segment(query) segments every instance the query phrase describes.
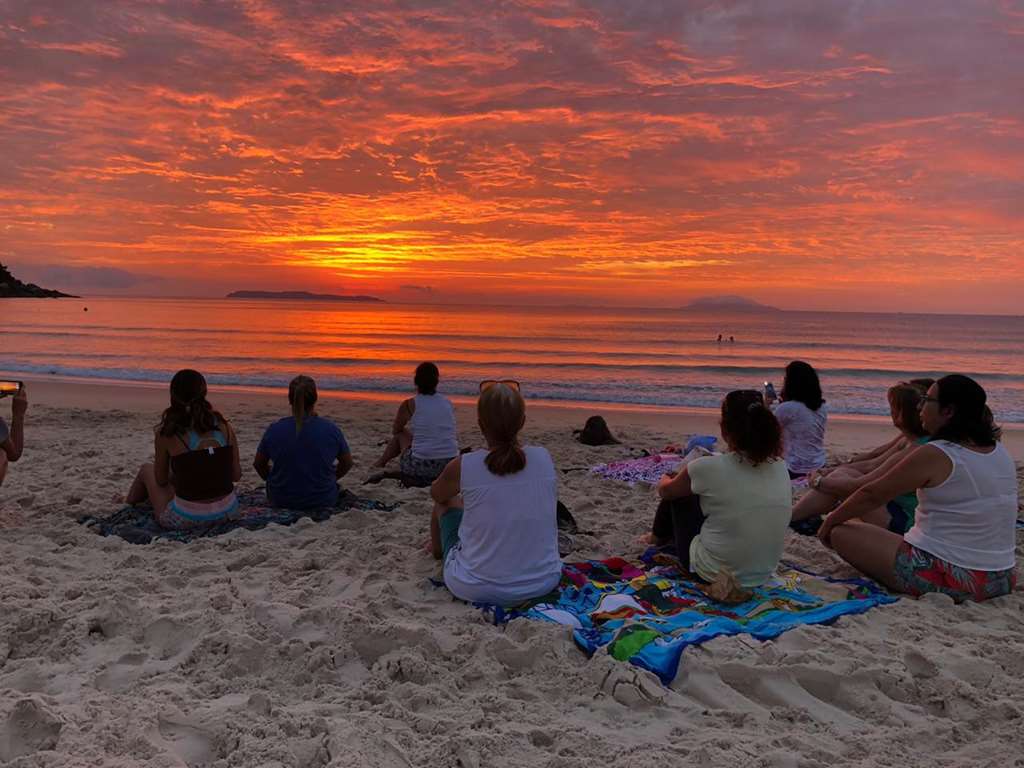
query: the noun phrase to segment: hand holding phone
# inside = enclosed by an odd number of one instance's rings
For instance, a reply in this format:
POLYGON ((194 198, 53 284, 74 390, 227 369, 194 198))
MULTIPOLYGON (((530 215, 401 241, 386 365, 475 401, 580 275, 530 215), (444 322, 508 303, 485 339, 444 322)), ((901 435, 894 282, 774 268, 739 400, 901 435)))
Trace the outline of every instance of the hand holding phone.
POLYGON ((17 382, 21 385, 13 396, 12 407, 12 416, 16 419, 24 416, 28 408, 28 402, 26 389, 22 382, 17 382))
POLYGON ((23 390, 24 386, 23 382, 12 380, 0 380, 0 398, 16 394, 23 390))

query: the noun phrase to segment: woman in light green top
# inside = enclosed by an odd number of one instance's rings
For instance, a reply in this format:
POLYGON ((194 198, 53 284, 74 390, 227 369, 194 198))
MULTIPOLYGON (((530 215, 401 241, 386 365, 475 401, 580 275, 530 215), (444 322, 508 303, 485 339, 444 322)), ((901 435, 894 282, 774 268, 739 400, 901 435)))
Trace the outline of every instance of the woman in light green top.
POLYGON ((721 433, 729 452, 695 459, 674 475, 665 475, 658 484, 659 505, 648 542, 657 545, 674 545, 682 566, 709 583, 728 571, 742 587, 757 587, 770 577, 778 564, 791 514, 792 493, 789 475, 783 458, 782 431, 776 418, 764 403, 762 393, 752 390, 741 390, 728 393, 722 404, 721 433))

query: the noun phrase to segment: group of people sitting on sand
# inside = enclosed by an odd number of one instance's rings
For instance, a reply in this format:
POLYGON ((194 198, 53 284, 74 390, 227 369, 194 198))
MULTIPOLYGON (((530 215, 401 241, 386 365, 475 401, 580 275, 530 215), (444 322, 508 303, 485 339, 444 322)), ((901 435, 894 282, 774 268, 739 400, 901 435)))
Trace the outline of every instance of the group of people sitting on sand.
MULTIPOLYGON (((725 452, 694 458, 656 484, 657 506, 646 544, 664 547, 698 580, 712 583, 726 576, 743 589, 762 585, 778 567, 788 527, 819 517, 818 539, 857 569, 895 591, 915 596, 938 591, 958 600, 982 600, 1010 593, 1015 586, 1015 529, 1019 497, 1014 462, 1002 444, 982 387, 968 376, 956 375, 898 383, 887 392, 896 435, 885 444, 826 471, 824 444, 827 411, 816 371, 803 361, 789 364, 777 404, 759 390, 733 390, 722 400, 720 425, 725 452), (795 506, 792 502, 794 478, 806 479, 810 488, 795 506)), ((444 581, 454 595, 465 600, 511 605, 549 593, 559 582, 561 572, 556 515, 558 481, 554 463, 546 448, 521 444, 527 409, 517 381, 489 379, 480 383, 476 417, 486 448, 460 453, 451 401, 438 393, 439 371, 426 362, 415 370, 416 395, 400 404, 388 444, 374 468, 383 471, 397 457, 400 470, 389 473, 411 486, 431 486, 430 550, 443 564, 444 581)), ((142 466, 127 495, 128 503, 152 502, 157 522, 169 528, 188 528, 232 518, 239 508, 233 485, 242 477, 238 441, 230 422, 209 404, 205 379, 195 370, 182 370, 170 382, 171 401, 156 430, 155 461, 142 466)), ((352 455, 341 429, 316 413, 317 389, 312 379, 299 375, 288 386, 292 414, 268 427, 255 453, 254 468, 266 480, 268 500, 279 507, 306 508, 333 505, 338 495, 337 481, 353 467, 352 455)), ((20 453, 21 437, 13 431, 3 441, 4 454, 20 453)))

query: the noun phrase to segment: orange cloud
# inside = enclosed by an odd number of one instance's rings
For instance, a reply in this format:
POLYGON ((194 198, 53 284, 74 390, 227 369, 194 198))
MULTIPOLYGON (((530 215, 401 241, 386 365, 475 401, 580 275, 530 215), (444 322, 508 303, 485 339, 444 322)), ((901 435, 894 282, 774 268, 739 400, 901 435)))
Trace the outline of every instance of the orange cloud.
MULTIPOLYGON (((1017 37, 1021 15, 1006 5, 962 7, 941 17, 878 4, 870 12, 800 4, 736 3, 718 11, 673 6, 515 2, 492 14, 462 2, 421 8, 355 1, 341 10, 277 0, 247 0, 236 5, 106 3, 96 6, 24 0, 7 5, 0 23, 0 143, 0 223, 5 261, 136 272, 161 280, 161 289, 216 294, 245 285, 348 289, 450 300, 510 296, 543 302, 582 296, 591 301, 675 305, 698 293, 738 292, 797 306, 1019 311, 1011 288, 1024 289, 1024 226, 1017 209, 1024 196, 1024 113, 1008 96, 1024 63, 1017 37), (411 294, 401 286, 426 284, 436 292, 411 294)), ((139 282, 118 278, 119 290, 142 290, 139 282)))

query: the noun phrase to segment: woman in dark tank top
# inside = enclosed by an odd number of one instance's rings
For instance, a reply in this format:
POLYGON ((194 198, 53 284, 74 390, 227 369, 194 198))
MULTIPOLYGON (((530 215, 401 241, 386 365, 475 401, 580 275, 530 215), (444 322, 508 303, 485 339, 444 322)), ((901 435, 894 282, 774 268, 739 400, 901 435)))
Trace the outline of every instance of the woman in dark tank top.
POLYGON ((142 465, 126 497, 127 504, 138 504, 148 499, 153 505, 155 518, 162 527, 176 529, 200 526, 232 518, 238 512, 234 484, 241 478, 241 471, 237 441, 230 423, 206 400, 207 386, 204 377, 197 371, 185 368, 174 375, 170 387, 170 405, 164 412, 156 429, 154 462, 142 465))

